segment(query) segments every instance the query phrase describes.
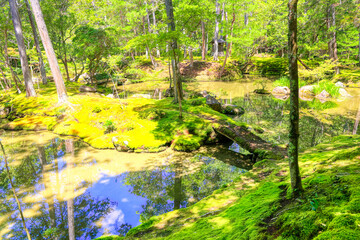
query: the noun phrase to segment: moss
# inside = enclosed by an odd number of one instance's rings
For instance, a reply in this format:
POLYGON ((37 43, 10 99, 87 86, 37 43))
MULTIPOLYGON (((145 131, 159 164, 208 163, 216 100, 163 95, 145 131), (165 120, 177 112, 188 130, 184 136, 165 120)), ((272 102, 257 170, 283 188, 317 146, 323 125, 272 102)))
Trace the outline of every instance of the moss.
POLYGON ((174 141, 172 146, 174 150, 188 152, 194 151, 200 148, 202 139, 200 137, 196 137, 191 134, 187 135, 182 135, 176 138, 174 141))
POLYGON ((104 236, 100 237, 93 240, 119 240, 124 239, 124 237, 116 236, 104 236))
POLYGON ((314 240, 330 240, 328 239, 335 240, 356 240, 360 239, 360 232, 359 230, 349 229, 338 229, 331 231, 327 231, 317 236, 314 240))

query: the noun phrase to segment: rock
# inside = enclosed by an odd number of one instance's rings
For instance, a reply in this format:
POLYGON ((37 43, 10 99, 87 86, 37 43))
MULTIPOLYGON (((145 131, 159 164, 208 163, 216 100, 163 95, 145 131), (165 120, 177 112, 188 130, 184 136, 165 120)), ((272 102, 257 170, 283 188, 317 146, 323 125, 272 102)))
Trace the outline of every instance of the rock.
POLYGON ((164 96, 167 97, 174 97, 174 88, 172 87, 170 88, 168 88, 165 92, 164 96))
POLYGON ((90 76, 86 73, 84 73, 80 75, 78 79, 78 82, 84 82, 82 83, 87 82, 90 80, 90 76))
POLYGON ((325 90, 324 89, 321 93, 316 96, 316 98, 321 99, 326 99, 331 97, 329 93, 325 90))
POLYGON ((107 96, 106 94, 106 97, 110 98, 114 98, 116 97, 112 94, 108 94, 107 96))
POLYGON ((116 137, 113 137, 112 140, 112 142, 116 150, 120 152, 127 152, 131 149, 128 146, 128 141, 122 141, 124 142, 119 141, 116 137))
POLYGON ((352 97, 344 88, 340 88, 339 91, 340 96, 345 97, 352 97))
POLYGON ((213 97, 209 95, 207 95, 206 98, 206 104, 214 110, 220 112, 222 111, 222 107, 220 102, 213 97))
POLYGON ((273 89, 272 94, 275 95, 289 95, 290 93, 290 89, 287 87, 277 87, 273 89))
POLYGON ((273 97, 280 100, 285 101, 291 96, 287 95, 273 95, 273 97))
POLYGON ((314 85, 309 85, 301 87, 299 91, 299 95, 303 97, 308 96, 312 96, 316 95, 314 93, 314 85))
POLYGON ((209 93, 205 90, 199 93, 204 97, 206 97, 208 94, 209 93))
POLYGON ((222 107, 222 113, 229 115, 241 115, 245 113, 244 109, 235 105, 228 104, 224 104, 222 107))
POLYGON ((92 87, 84 85, 83 85, 79 87, 79 91, 82 92, 96 92, 96 89, 92 87))
POLYGON ((343 84, 345 83, 343 83, 339 81, 335 83, 335 86, 342 88, 343 88, 347 87, 343 84))

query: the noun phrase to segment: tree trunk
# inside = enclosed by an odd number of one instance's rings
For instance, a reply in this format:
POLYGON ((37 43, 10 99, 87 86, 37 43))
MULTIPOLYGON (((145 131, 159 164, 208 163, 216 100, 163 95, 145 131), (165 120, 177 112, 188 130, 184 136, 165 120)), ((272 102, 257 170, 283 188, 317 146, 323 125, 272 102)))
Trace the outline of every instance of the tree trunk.
POLYGON ((43 61, 40 45, 37 33, 35 24, 31 10, 30 4, 29 4, 28 0, 25 0, 26 5, 29 18, 33 34, 36 48, 38 55, 38 59, 40 68, 42 83, 46 85, 47 83, 46 72, 43 61))
POLYGON ((358 56, 359 60, 359 65, 360 65, 360 31, 359 34, 359 50, 358 54, 359 54, 358 56))
MULTIPOLYGON (((155 4, 154 0, 151 1, 153 7, 153 11, 152 14, 153 20, 154 30, 157 35, 158 33, 157 28, 157 24, 155 12, 155 4)), ((159 58, 161 57, 160 50, 158 46, 158 44, 156 49, 157 55, 158 59, 159 58)))
POLYGON ((359 106, 355 121, 353 131, 353 135, 356 135, 357 133, 358 128, 360 120, 360 104, 359 102, 359 106))
POLYGON ((205 28, 205 24, 202 20, 201 24, 202 36, 202 60, 205 61, 206 59, 206 51, 207 53, 206 44, 206 39, 205 28))
MULTIPOLYGON (((221 78, 225 69, 226 64, 227 60, 230 55, 230 50, 232 47, 232 42, 229 44, 230 43, 226 43, 227 48, 226 49, 226 54, 225 59, 223 65, 219 74, 219 78, 221 78)), ((231 25, 230 34, 232 38, 233 35, 233 28, 236 18, 235 11, 233 11, 233 17, 231 25)))
POLYGON ((18 199, 16 192, 15 187, 13 183, 12 178, 8 165, 7 158, 3 145, 0 139, 0 145, 2 150, 5 163, 5 166, 6 170, 9 180, 14 196, 15 199, 19 210, 23 226, 27 236, 28 240, 31 240, 31 237, 29 232, 26 226, 25 219, 23 215, 23 214, 20 202, 18 199))
POLYGON ((189 51, 190 66, 192 69, 194 60, 193 57, 193 50, 191 46, 190 46, 188 51, 189 51))
MULTIPOLYGON (((75 240, 75 230, 74 211, 74 202, 73 198, 71 198, 67 200, 67 204, 68 222, 68 226, 69 240, 75 240)), ((66 153, 71 154, 68 159, 67 164, 67 168, 69 175, 71 172, 71 170, 74 166, 74 143, 72 139, 67 139, 69 140, 65 140, 66 153)))
MULTIPOLYGON (((177 52, 178 50, 177 39, 173 37, 171 45, 171 50, 173 65, 173 74, 174 84, 175 94, 177 94, 177 96, 174 100, 175 103, 179 103, 180 112, 180 116, 182 111, 181 106, 181 101, 183 98, 182 87, 182 83, 180 77, 178 66, 179 61, 177 52)), ((175 26, 173 10, 172 0, 165 0, 167 17, 168 19, 168 25, 169 31, 175 31, 175 26)))
MULTIPOLYGON (((154 68, 155 70, 157 66, 157 64, 154 58, 148 45, 147 43, 146 46, 146 53, 147 59, 149 55, 151 60, 151 61, 154 68)), ((145 21, 143 17, 143 29, 145 35, 146 33, 145 21)), ((149 13, 148 15, 147 13, 147 18, 148 24, 150 24, 149 13)), ((150 25, 148 26, 148 30, 150 34, 151 32, 150 25)), ((148 11, 147 8, 146 10, 148 11)))
MULTIPOLYGON (((338 58, 337 53, 337 49, 336 30, 336 12, 335 10, 336 4, 333 4, 329 7, 328 12, 328 28, 333 28, 333 30, 330 34, 329 49, 329 53, 330 59, 337 64, 338 58)), ((337 65, 334 69, 336 74, 339 74, 340 72, 339 68, 337 65)))
POLYGON ((291 187, 292 187, 294 196, 298 196, 303 191, 300 174, 299 166, 298 162, 299 128, 299 85, 298 72, 297 53, 298 49, 297 42, 297 4, 298 0, 289 0, 288 6, 289 8, 289 21, 288 25, 289 29, 288 35, 289 61, 290 92, 290 124, 289 143, 289 147, 288 151, 291 182, 291 187))
POLYGON ((175 164, 175 169, 174 186, 174 210, 179 209, 180 209, 181 205, 182 187, 182 181, 181 170, 182 166, 180 161, 175 164))
POLYGON ((219 59, 218 57, 219 55, 218 49, 219 50, 218 44, 219 34, 219 19, 218 19, 220 15, 220 5, 218 1, 219 0, 216 0, 216 18, 215 25, 214 42, 214 52, 213 59, 214 61, 218 61, 219 59))
POLYGON ((60 104, 61 103, 67 102, 67 94, 64 82, 61 73, 56 57, 52 44, 51 40, 48 33, 47 28, 45 24, 42 12, 40 7, 39 0, 30 0, 35 17, 36 22, 38 27, 41 38, 49 63, 56 87, 58 96, 58 100, 60 104))
POLYGON ((15 33, 17 41, 21 64, 25 85, 26 91, 26 96, 29 97, 36 97, 36 93, 33 84, 29 67, 24 40, 22 30, 20 19, 20 18, 15 0, 9 0, 13 24, 14 25, 15 33))

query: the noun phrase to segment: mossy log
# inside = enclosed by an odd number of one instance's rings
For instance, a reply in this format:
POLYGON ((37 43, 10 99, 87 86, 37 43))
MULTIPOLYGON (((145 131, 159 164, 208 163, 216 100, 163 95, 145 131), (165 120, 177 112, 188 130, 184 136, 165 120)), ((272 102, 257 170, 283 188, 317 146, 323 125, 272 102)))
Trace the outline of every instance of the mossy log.
POLYGON ((247 129, 246 127, 241 127, 227 122, 222 123, 218 122, 219 123, 213 124, 213 128, 217 133, 222 135, 228 138, 237 143, 241 147, 254 154, 256 158, 263 159, 267 158, 270 159, 277 159, 282 158, 286 156, 286 149, 277 146, 267 142, 247 129))

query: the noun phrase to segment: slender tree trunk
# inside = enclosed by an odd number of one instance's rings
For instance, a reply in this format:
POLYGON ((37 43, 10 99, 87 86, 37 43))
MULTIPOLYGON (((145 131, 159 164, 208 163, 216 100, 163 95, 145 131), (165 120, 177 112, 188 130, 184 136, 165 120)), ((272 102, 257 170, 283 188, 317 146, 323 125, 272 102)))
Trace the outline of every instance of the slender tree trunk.
POLYGON ((190 66, 192 69, 194 60, 193 57, 193 50, 191 46, 190 46, 188 51, 189 51, 190 66))
MULTIPOLYGON (((68 222, 68 228, 69 236, 69 240, 75 240, 75 229, 74 210, 74 202, 73 198, 70 198, 67 202, 68 222)), ((74 143, 72 139, 67 139, 69 140, 65 140, 66 153, 71 154, 68 159, 67 164, 67 166, 69 174, 71 173, 71 170, 74 166, 74 143)))
POLYGON ((205 25, 204 21, 201 22, 202 38, 202 60, 205 61, 206 59, 206 51, 207 53, 206 44, 206 40, 205 25))
MULTIPOLYGON (((178 52, 177 54, 178 48, 177 40, 175 37, 172 41, 171 46, 171 50, 173 65, 173 74, 174 84, 175 94, 177 94, 177 98, 176 96, 174 100, 175 103, 179 103, 180 113, 180 118, 181 116, 182 109, 181 106, 181 101, 183 98, 182 87, 182 83, 179 75, 178 62, 179 64, 178 56, 178 52)), ((173 10, 172 0, 165 0, 167 17, 168 19, 168 26, 170 32, 175 31, 175 26, 173 10)))
POLYGON ((15 33, 17 41, 21 64, 25 85, 26 91, 26 96, 29 97, 36 97, 36 93, 32 82, 30 70, 26 53, 26 49, 23 36, 20 18, 15 0, 9 0, 13 24, 14 25, 15 33))
MULTIPOLYGON (((152 14, 153 20, 154 30, 157 35, 158 33, 157 28, 157 24, 155 11, 156 11, 155 7, 155 3, 154 0, 151 1, 153 8, 152 14)), ((161 54, 160 55, 160 50, 158 46, 158 44, 156 49, 157 55, 157 57, 160 58, 161 54)))
POLYGON ((28 14, 32 30, 35 44, 38 55, 38 59, 39 63, 41 76, 42 82, 43 84, 47 84, 46 71, 45 69, 41 51, 40 44, 38 37, 37 30, 36 32, 36 27, 30 5, 28 1, 29 0, 25 0, 25 2, 27 9, 28 14))
MULTIPOLYGON (((157 66, 157 64, 155 60, 147 43, 146 42, 146 48, 147 57, 148 59, 148 55, 150 57, 152 64, 155 70, 157 66)), ((146 33, 145 20, 143 18, 143 29, 145 35, 146 33)), ((147 19, 149 25, 150 23, 149 14, 147 14, 147 19)), ((150 25, 148 28, 149 33, 151 33, 150 30, 151 32, 150 25)))
MULTIPOLYGON (((228 41, 226 44, 227 48, 226 49, 226 54, 225 59, 223 65, 219 74, 220 79, 221 78, 225 69, 226 64, 227 60, 230 55, 230 50, 232 46, 232 41, 229 45, 228 41)), ((236 18, 235 11, 233 11, 233 17, 231 25, 230 34, 232 38, 233 35, 233 28, 236 18)))
POLYGON ((2 150, 5 163, 5 165, 7 173, 9 180, 14 196, 15 199, 19 210, 22 221, 23 226, 27 236, 28 240, 31 240, 31 237, 29 231, 26 226, 25 221, 21 207, 20 201, 18 199, 14 185, 12 179, 10 171, 8 166, 7 157, 2 143, 0 139, 0 145, 2 150))
POLYGON ((298 162, 299 128, 299 85, 298 72, 297 53, 298 49, 297 42, 297 4, 298 0, 289 0, 288 6, 289 8, 289 24, 288 22, 289 30, 288 34, 289 54, 289 66, 290 88, 290 123, 289 146, 288 152, 289 158, 289 162, 291 182, 291 187, 292 187, 294 196, 298 196, 303 191, 300 174, 299 166, 298 162))
POLYGON ((357 133, 360 120, 360 104, 359 102, 359 106, 355 121, 353 131, 353 135, 356 135, 357 133))
POLYGON ((34 14, 35 18, 39 31, 46 53, 54 80, 56 86, 58 97, 58 101, 61 103, 67 102, 67 94, 64 82, 61 73, 56 57, 51 40, 48 33, 47 28, 45 24, 42 12, 40 7, 39 0, 30 0, 34 14))
POLYGON ((220 15, 220 5, 218 1, 219 0, 216 0, 216 18, 215 25, 214 42, 214 52, 213 59, 214 61, 218 61, 219 60, 218 55, 219 57, 219 51, 218 53, 219 47, 218 43, 219 37, 219 19, 218 19, 220 15))
MULTIPOLYGON (((334 62, 337 64, 338 59, 337 50, 336 28, 336 9, 335 11, 336 4, 332 4, 329 8, 328 13, 328 27, 331 28, 332 26, 333 30, 334 31, 330 32, 329 51, 329 55, 333 62, 334 62)), ((340 73, 339 67, 337 65, 335 68, 335 73, 338 74, 340 73)))
POLYGON ((359 33, 359 53, 358 51, 359 64, 360 66, 360 31, 359 33))

